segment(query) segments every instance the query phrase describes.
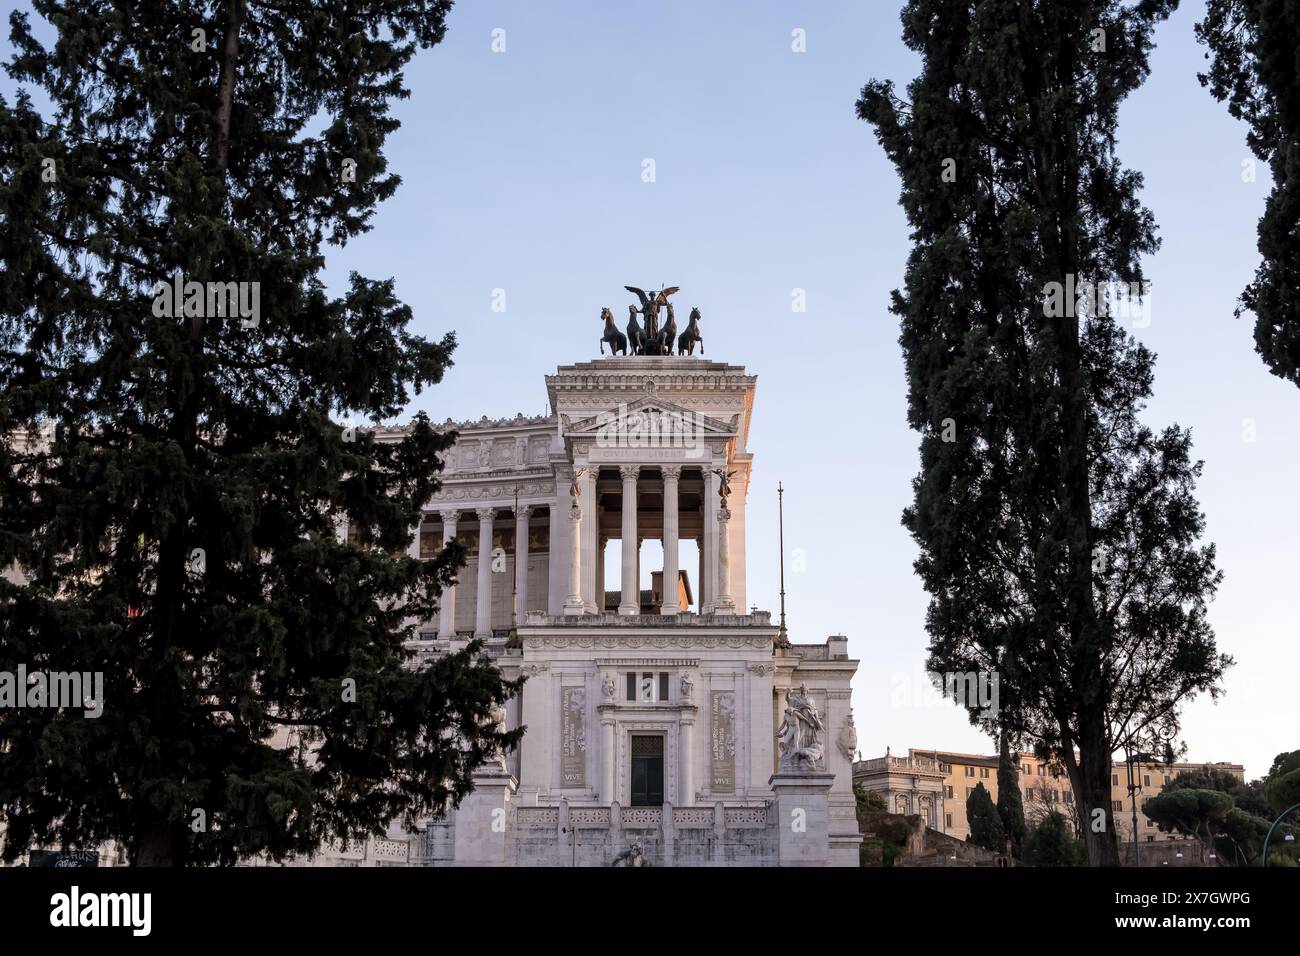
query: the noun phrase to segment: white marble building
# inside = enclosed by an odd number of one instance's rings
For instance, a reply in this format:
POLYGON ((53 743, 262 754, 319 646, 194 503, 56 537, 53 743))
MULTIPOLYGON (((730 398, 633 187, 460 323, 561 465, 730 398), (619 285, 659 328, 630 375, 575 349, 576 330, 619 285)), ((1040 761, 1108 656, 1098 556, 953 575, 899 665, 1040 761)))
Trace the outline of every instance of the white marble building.
MULTIPOLYGON (((694 357, 619 356, 562 367, 546 379, 551 416, 458 423, 441 491, 425 508, 418 547, 427 556, 455 536, 472 552, 436 621, 420 622, 420 653, 437 655, 482 637, 505 675, 528 680, 507 711, 508 725, 527 727, 520 749, 507 755, 503 767, 478 774, 475 792, 447 819, 342 854, 327 852, 316 861, 345 864, 604 865, 636 843, 653 865, 858 865, 858 837, 851 780, 854 743, 849 684, 857 666, 839 635, 821 643, 784 645, 769 613, 747 608, 745 510, 752 461, 747 446, 757 381, 744 368, 694 357), (776 735, 786 708, 785 692, 803 687, 823 726, 819 763, 805 762, 799 773, 781 772, 776 735), (643 569, 640 558, 646 539, 662 542, 662 568, 643 569), (606 553, 618 550, 620 590, 606 592, 606 553), (682 542, 693 542, 691 568, 682 567, 682 542), (728 473, 729 494, 723 507, 722 472, 728 473)), ((765 560, 776 560, 775 547, 764 543, 765 560)))

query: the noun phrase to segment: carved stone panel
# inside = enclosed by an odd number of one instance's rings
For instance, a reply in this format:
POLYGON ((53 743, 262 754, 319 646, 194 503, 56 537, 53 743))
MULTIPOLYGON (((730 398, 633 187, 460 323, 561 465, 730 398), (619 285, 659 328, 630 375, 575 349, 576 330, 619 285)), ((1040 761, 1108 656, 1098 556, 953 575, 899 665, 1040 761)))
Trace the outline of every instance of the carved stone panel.
POLYGON ((711 691, 710 789, 714 793, 735 793, 735 776, 736 735, 735 720, 736 696, 733 690, 711 691))
POLYGON ((561 750, 561 786, 565 788, 583 788, 587 787, 586 776, 588 740, 586 730, 586 688, 582 686, 562 687, 560 704, 561 750))

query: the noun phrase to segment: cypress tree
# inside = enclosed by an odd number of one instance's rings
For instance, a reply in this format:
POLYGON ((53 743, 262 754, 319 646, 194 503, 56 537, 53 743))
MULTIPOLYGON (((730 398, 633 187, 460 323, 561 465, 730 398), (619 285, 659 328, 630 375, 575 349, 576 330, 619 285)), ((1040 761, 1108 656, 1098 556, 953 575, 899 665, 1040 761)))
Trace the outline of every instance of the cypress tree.
POLYGON ((969 829, 968 842, 997 853, 1004 852, 1005 834, 997 810, 989 793, 982 783, 978 782, 966 801, 966 812, 969 829))
POLYGON ((57 34, 51 47, 38 41, 26 14, 12 14, 10 77, 45 92, 50 112, 42 116, 25 86, 0 108, 0 217, 9 246, 0 279, 0 566, 19 572, 0 582, 0 666, 103 673, 103 715, 88 720, 80 710, 0 710, 0 804, 9 861, 33 844, 123 841, 137 865, 228 863, 261 852, 277 858, 436 814, 468 792, 474 768, 520 735, 501 733, 493 714, 514 689, 475 647, 416 667, 407 646, 416 620, 431 618, 464 553, 457 545, 424 562, 407 551, 422 507, 439 485, 440 456, 455 436, 436 433, 422 414, 391 442, 341 425, 343 419, 388 420, 445 373, 455 342, 418 337, 391 280, 351 275, 340 295, 327 292, 321 276, 326 254, 366 230, 377 205, 399 186, 382 155, 408 60, 444 37, 446 0, 379 0, 359 4, 234 0, 195 5, 35 1, 57 34))
POLYGON ((1270 168, 1273 185, 1258 226, 1258 247, 1262 257, 1254 278, 1242 294, 1237 315, 1248 309, 1256 315, 1255 347, 1272 373, 1300 387, 1300 67, 1295 54, 1300 45, 1300 8, 1291 0, 1209 0, 1205 18, 1196 27, 1197 37, 1207 48, 1212 67, 1198 78, 1219 101, 1226 101, 1232 116, 1248 124, 1248 148, 1270 168))
POLYGON ((1013 760, 1007 732, 1003 730, 999 736, 999 754, 997 811, 1002 827, 1010 845, 1010 853, 1018 859, 1022 857, 1026 826, 1019 782, 1020 767, 1018 753, 1013 760))
POLYGON ((1060 0, 909 0, 902 13, 904 40, 923 63, 904 100, 889 81, 868 82, 856 106, 901 174, 903 206, 914 233, 903 289, 893 294, 908 381, 910 425, 920 433, 921 468, 904 522, 922 549, 915 567, 928 592, 929 668, 940 673, 993 672, 1001 678, 998 707, 964 699, 972 720, 992 736, 1006 731, 1062 763, 1078 798, 1088 859, 1094 866, 1119 863, 1110 800, 1111 755, 1128 740, 1150 748, 1178 730, 1178 707, 1197 692, 1215 693, 1229 658, 1218 655, 1204 609, 1219 580, 1212 547, 1198 544, 1204 522, 1193 493, 1201 463, 1192 460, 1190 434, 1174 426, 1155 432, 1137 419, 1152 389, 1154 356, 1121 327, 1116 311, 1136 305, 1125 292, 1143 292, 1141 259, 1158 248, 1153 219, 1137 198, 1141 176, 1122 167, 1114 151, 1118 105, 1147 75, 1152 31, 1175 7, 1173 0, 1060 0))

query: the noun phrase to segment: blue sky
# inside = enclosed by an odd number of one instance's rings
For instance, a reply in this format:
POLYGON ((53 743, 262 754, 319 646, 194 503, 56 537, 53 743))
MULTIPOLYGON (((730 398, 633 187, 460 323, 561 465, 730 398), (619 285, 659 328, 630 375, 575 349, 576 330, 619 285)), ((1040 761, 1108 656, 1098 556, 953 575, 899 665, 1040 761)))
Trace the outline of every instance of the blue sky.
MULTIPOLYGON (((333 267, 394 276, 423 333, 455 329, 461 344, 448 379, 417 402, 441 419, 544 411, 543 376, 557 365, 595 357, 602 305, 621 315, 630 298, 621 286, 680 285, 679 308, 701 307, 709 357, 742 364, 759 377, 751 444, 756 466, 748 513, 749 600, 773 611, 777 606, 776 483, 786 485, 787 603, 795 641, 815 642, 842 631, 861 660, 853 702, 864 756, 915 746, 984 751, 991 746, 952 705, 918 706, 926 595, 910 569, 917 549, 899 523, 917 467, 916 438, 906 427, 903 369, 888 293, 900 283, 909 244, 896 175, 853 107, 859 90, 871 76, 909 81, 919 62, 901 43, 896 2, 464 3, 453 10, 445 43, 416 59, 407 73, 413 96, 397 108, 403 123, 387 153, 405 184, 376 217, 374 232, 330 260, 333 267), (795 288, 807 290, 807 313, 791 310, 795 288), (805 30, 807 53, 791 51, 794 29, 805 30), (493 289, 505 289, 506 312, 492 312, 493 289), (655 160, 655 182, 641 181, 645 158, 655 160), (505 53, 491 50, 496 29, 504 30, 505 53)), ((1254 234, 1269 178, 1243 183, 1244 132, 1195 80, 1204 60, 1192 32, 1202 6, 1191 2, 1159 29, 1151 78, 1121 112, 1120 158, 1146 175, 1145 201, 1155 214, 1165 244, 1146 265, 1153 284, 1150 326, 1134 332, 1158 353, 1156 393, 1146 419, 1190 426, 1206 469, 1199 493, 1226 578, 1210 613, 1223 650, 1236 656, 1221 703, 1190 703, 1184 721, 1190 759, 1243 761, 1250 776, 1264 773, 1276 752, 1300 746, 1293 694, 1300 671, 1296 593, 1300 513, 1299 390, 1269 375, 1253 350, 1250 318, 1233 319, 1234 301, 1256 265, 1254 234), (1255 441, 1243 441, 1244 420, 1254 419, 1255 441)))
MULTIPOLYGON (((461 343, 445 383, 415 401, 437 420, 545 411, 544 375, 557 366, 596 357, 602 305, 622 316, 631 298, 622 286, 679 285, 678 309, 701 308, 709 357, 745 365, 759 380, 751 441, 755 464, 748 514, 749 601, 777 609, 776 484, 786 485, 787 601, 793 640, 812 643, 845 632, 860 663, 853 698, 861 750, 867 757, 914 747, 989 752, 991 745, 953 705, 908 705, 925 657, 925 594, 911 570, 917 548, 899 523, 917 467, 916 436, 906 428, 903 368, 888 292, 900 284, 909 244, 896 174, 853 107, 860 88, 872 76, 907 83, 919 66, 899 38, 898 1, 559 3, 479 1, 454 8, 446 41, 416 58, 406 73, 412 96, 395 108, 403 123, 386 150, 404 185, 374 218, 374 232, 329 255, 330 279, 337 289, 351 269, 373 277, 393 276, 423 335, 455 330, 461 343), (806 31, 806 53, 791 51, 794 29, 806 31), (794 289, 806 290, 807 312, 792 311, 794 289), (506 311, 492 311, 495 289, 505 290, 506 311), (505 52, 493 52, 493 30, 504 30, 505 52), (641 179, 646 158, 655 161, 655 182, 641 179)), ((1195 80, 1204 62, 1192 32, 1203 6, 1192 1, 1158 29, 1150 80, 1121 110, 1120 159, 1147 176, 1143 199, 1154 212, 1165 244, 1146 264, 1153 288, 1150 326, 1133 331, 1160 356, 1148 422, 1189 426, 1206 467, 1199 494, 1226 578, 1210 613, 1222 649, 1238 658, 1219 704, 1197 699, 1183 713, 1189 759, 1243 761, 1250 776, 1262 775, 1277 752, 1300 747, 1294 689, 1300 674, 1297 542, 1300 538, 1300 390, 1269 375, 1253 349, 1251 318, 1233 319, 1234 301, 1256 266, 1255 226, 1269 188, 1267 170, 1243 183, 1244 131, 1195 80)))

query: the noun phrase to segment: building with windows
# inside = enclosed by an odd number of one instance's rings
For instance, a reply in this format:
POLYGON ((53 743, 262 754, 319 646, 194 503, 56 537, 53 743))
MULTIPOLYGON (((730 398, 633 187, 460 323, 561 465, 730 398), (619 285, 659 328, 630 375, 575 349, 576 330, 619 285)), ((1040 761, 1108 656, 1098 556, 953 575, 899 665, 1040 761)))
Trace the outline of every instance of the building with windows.
MULTIPOLYGON (((608 865, 618 859, 661 865, 857 865, 859 842, 851 777, 855 738, 849 685, 857 666, 842 635, 816 643, 792 643, 767 611, 747 607, 745 516, 752 460, 747 447, 757 382, 744 368, 695 356, 620 355, 561 367, 546 380, 550 414, 446 423, 459 437, 446 456, 442 487, 424 508, 411 551, 428 557, 454 539, 468 547, 468 562, 442 600, 437 620, 415 621, 415 663, 480 641, 507 678, 527 680, 500 718, 509 728, 527 727, 521 746, 478 773, 474 790, 457 810, 408 832, 395 825, 384 838, 350 846, 330 845, 298 865, 608 865)), ((376 440, 397 440, 401 428, 378 429, 376 440)), ((344 521, 337 535, 366 547, 344 521)), ((117 848, 104 847, 99 862, 119 860, 117 848)))
POLYGON ((445 424, 458 432, 438 493, 427 505, 414 547, 427 557, 454 538, 468 546, 469 558, 436 621, 418 622, 420 655, 442 655, 480 637, 506 677, 528 679, 503 716, 508 727, 527 727, 521 746, 478 775, 474 793, 448 818, 347 852, 331 847, 317 862, 363 864, 390 854, 399 862, 488 865, 605 865, 635 845, 652 865, 858 865, 858 834, 851 781, 855 743, 849 683, 857 667, 842 635, 811 644, 790 643, 766 610, 747 609, 745 511, 752 460, 747 448, 757 380, 742 367, 688 356, 618 356, 562 367, 546 379, 551 415, 445 424), (785 766, 776 735, 789 731, 805 755, 798 773, 785 766))
MULTIPOLYGON (((971 833, 966 816, 966 800, 978 784, 982 784, 996 804, 998 796, 998 756, 912 749, 905 758, 887 753, 884 757, 855 762, 853 772, 854 782, 883 795, 891 812, 922 815, 928 826, 962 840, 971 833)), ((1075 823, 1075 796, 1063 768, 1027 752, 1015 755, 1019 768, 1019 784, 1026 820, 1030 825, 1054 809, 1075 823)), ((1135 762, 1132 769, 1137 809, 1139 841, 1178 840, 1176 834, 1162 834, 1142 812, 1143 805, 1177 774, 1194 771, 1227 773, 1244 782, 1244 765, 1229 763, 1165 763, 1135 762)), ((1132 842, 1132 802, 1130 798, 1128 764, 1120 762, 1111 769, 1111 808, 1117 831, 1123 841, 1132 842)))

